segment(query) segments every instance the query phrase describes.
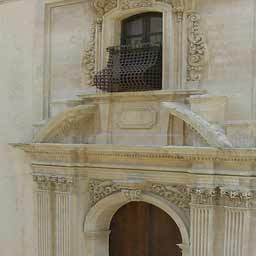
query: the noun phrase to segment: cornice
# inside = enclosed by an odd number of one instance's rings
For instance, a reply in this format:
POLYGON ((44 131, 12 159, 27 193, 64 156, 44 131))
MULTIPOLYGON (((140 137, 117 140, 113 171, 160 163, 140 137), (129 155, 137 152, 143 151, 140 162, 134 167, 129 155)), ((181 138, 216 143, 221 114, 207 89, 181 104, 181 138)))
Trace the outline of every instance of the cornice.
POLYGON ((229 148, 221 149, 210 147, 196 147, 151 146, 133 146, 111 145, 93 145, 63 144, 33 143, 31 144, 10 144, 13 146, 23 150, 32 157, 32 163, 48 162, 48 165, 52 160, 55 165, 56 161, 65 165, 71 165, 71 164, 79 166, 87 164, 96 161, 100 161, 99 163, 109 162, 116 160, 120 163, 128 163, 135 160, 141 160, 145 163, 155 161, 159 166, 164 165, 166 161, 185 162, 183 161, 192 162, 202 162, 206 161, 221 162, 233 162, 238 163, 249 162, 255 164, 256 162, 256 148, 245 149, 241 148, 229 148))

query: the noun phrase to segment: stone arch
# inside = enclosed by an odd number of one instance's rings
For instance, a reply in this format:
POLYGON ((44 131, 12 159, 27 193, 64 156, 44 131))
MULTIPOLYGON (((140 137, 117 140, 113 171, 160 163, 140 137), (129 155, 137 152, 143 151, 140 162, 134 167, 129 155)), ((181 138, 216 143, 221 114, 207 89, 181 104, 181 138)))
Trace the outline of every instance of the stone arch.
MULTIPOLYGON (((119 192, 111 195, 101 200, 92 207, 87 214, 85 220, 84 225, 84 229, 86 240, 86 250, 87 250, 85 255, 90 256, 108 256, 109 250, 109 228, 111 220, 116 211, 121 207, 126 204, 132 201, 138 201, 137 199, 133 199, 129 197, 123 192, 119 192)), ((176 206, 168 201, 158 196, 154 195, 150 193, 142 193, 139 200, 153 205, 159 208, 168 214, 174 221, 177 225, 180 231, 182 239, 182 244, 178 245, 183 249, 183 256, 188 255, 189 247, 189 219, 186 213, 176 206)))

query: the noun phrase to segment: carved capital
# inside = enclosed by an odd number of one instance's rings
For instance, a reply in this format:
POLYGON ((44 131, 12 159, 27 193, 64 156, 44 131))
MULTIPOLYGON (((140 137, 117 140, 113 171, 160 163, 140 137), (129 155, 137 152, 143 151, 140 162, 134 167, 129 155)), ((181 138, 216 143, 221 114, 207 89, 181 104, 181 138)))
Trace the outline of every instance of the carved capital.
POLYGON ((33 175, 33 179, 35 183, 36 182, 37 185, 39 190, 46 190, 50 191, 53 190, 63 192, 71 192, 73 187, 74 183, 73 177, 58 176, 42 175, 33 175))
POLYGON ((218 189, 215 187, 197 187, 191 189, 191 196, 192 198, 191 203, 193 204, 208 205, 212 205, 216 204, 218 197, 218 189))
POLYGON ((55 190, 55 191, 60 192, 71 192, 74 185, 74 182, 73 177, 61 177, 55 176, 57 177, 52 176, 54 177, 51 177, 51 180, 54 186, 55 190))
POLYGON ((254 191, 247 190, 243 191, 232 189, 221 188, 221 203, 225 206, 231 207, 246 208, 255 208, 256 206, 256 192, 254 191))
POLYGON ((33 175, 33 181, 37 184, 37 188, 40 190, 51 190, 51 185, 50 178, 48 176, 38 175, 33 175))

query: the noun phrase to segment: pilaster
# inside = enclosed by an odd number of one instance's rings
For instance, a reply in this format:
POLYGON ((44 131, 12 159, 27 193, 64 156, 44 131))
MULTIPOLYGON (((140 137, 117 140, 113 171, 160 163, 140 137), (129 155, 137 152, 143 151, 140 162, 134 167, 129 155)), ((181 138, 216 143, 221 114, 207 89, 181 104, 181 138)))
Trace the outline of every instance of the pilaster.
POLYGON ((51 194, 50 190, 51 188, 51 184, 49 178, 42 176, 34 176, 34 181, 36 184, 35 199, 36 221, 36 256, 53 256, 52 235, 51 224, 52 220, 51 211, 51 194))
POLYGON ((224 256, 245 256, 246 254, 248 237, 249 223, 249 216, 250 210, 253 206, 253 192, 248 192, 234 191, 222 189, 221 192, 222 197, 221 197, 225 212, 225 225, 224 248, 224 256))
POLYGON ((72 224, 71 215, 71 196, 73 181, 71 178, 54 178, 55 184, 55 210, 56 208, 55 225, 56 256, 71 256, 72 251, 71 246, 71 222, 72 224))
POLYGON ((213 213, 214 207, 213 203, 215 198, 215 188, 196 188, 192 190, 191 213, 191 256, 208 256, 212 255, 213 243, 212 245, 213 237, 213 213))
POLYGON ((37 244, 36 245, 36 256, 70 256, 72 251, 71 245, 72 217, 71 207, 72 199, 72 191, 74 183, 72 177, 65 177, 37 174, 32 176, 37 186, 35 193, 36 221, 37 244))

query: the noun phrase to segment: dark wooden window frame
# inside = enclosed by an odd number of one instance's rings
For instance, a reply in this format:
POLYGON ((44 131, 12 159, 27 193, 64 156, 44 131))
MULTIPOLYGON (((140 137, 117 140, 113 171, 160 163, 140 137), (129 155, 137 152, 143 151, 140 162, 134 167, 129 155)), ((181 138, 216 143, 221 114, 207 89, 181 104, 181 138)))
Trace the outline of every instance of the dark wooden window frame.
POLYGON ((145 12, 147 13, 143 13, 135 15, 134 15, 122 21, 121 30, 121 43, 122 45, 126 45, 126 42, 127 38, 134 38, 140 36, 142 36, 143 40, 142 38, 143 43, 147 43, 150 42, 150 36, 155 35, 159 35, 163 36, 163 28, 161 28, 161 32, 151 32, 150 34, 150 18, 155 17, 161 17, 162 19, 162 13, 158 12, 145 12), (137 20, 138 19, 142 19, 143 24, 142 25, 142 34, 134 36, 128 36, 127 33, 126 28, 127 24, 133 21, 137 20))

